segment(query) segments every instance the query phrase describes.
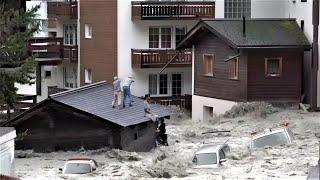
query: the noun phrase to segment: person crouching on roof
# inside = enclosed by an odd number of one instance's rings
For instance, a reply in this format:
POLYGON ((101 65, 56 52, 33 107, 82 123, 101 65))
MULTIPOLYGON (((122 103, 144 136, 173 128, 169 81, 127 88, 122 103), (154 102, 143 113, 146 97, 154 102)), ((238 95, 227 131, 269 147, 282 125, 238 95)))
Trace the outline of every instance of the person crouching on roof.
POLYGON ((158 119, 158 115, 157 115, 153 112, 151 110, 150 106, 150 102, 151 100, 149 95, 145 95, 144 106, 144 108, 145 116, 151 119, 151 120, 155 122, 156 120, 159 124, 158 119))
POLYGON ((112 108, 115 108, 116 101, 118 105, 118 109, 120 108, 121 102, 121 90, 120 81, 117 76, 114 77, 113 86, 113 91, 114 89, 113 95, 112 108))

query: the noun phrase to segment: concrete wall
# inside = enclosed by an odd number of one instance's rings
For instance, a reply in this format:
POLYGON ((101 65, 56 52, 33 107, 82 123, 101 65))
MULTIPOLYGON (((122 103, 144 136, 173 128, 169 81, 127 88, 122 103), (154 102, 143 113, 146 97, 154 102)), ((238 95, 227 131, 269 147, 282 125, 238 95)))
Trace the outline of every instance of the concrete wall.
POLYGON ((227 111, 231 109, 232 107, 233 106, 237 104, 236 102, 219 99, 206 97, 194 95, 192 97, 192 119, 198 121, 209 120, 204 117, 208 117, 207 112, 205 112, 206 107, 212 107, 213 109, 213 116, 215 115, 219 115, 223 114, 227 111))
POLYGON ((13 175, 13 171, 12 167, 14 159, 14 152, 15 148, 14 143, 14 139, 16 136, 16 131, 14 130, 0 137, 0 174, 6 175, 9 176, 13 175))
POLYGON ((122 150, 131 151, 149 151, 156 146, 155 137, 156 139, 155 129, 155 125, 152 121, 137 125, 124 128, 121 132, 121 144, 122 150), (137 139, 134 139, 136 135, 137 139))

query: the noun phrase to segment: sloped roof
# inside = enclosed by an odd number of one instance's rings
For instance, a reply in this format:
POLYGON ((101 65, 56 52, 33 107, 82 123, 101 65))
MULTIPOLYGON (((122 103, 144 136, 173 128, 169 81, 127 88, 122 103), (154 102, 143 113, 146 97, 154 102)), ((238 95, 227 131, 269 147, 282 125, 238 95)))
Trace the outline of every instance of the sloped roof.
MULTIPOLYGON (((133 106, 118 110, 117 108, 112 108, 111 104, 113 97, 113 90, 112 85, 108 84, 105 81, 85 86, 75 89, 55 94, 50 96, 51 99, 80 110, 91 114, 124 127, 138 124, 144 122, 150 121, 150 119, 144 116, 144 111, 143 100, 137 97, 132 96, 134 101, 133 106)), ((151 104, 151 110, 160 117, 166 117, 172 114, 168 107, 156 104, 151 104)))
POLYGON ((245 21, 245 37, 243 34, 243 20, 226 20, 218 19, 216 20, 202 20, 190 30, 181 42, 176 46, 179 47, 190 46, 196 38, 192 36, 197 36, 197 31, 201 31, 204 28, 221 38, 235 48, 243 48, 266 47, 280 47, 303 48, 311 48, 310 44, 305 35, 301 29, 298 25, 295 19, 249 19, 245 21))

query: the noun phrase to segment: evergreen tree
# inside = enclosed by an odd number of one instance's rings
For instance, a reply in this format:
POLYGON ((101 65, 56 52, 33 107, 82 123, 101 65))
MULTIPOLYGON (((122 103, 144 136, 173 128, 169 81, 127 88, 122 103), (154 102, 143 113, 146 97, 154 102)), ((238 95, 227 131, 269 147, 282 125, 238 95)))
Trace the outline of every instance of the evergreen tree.
MULTIPOLYGON (((7 111, 13 108, 16 101, 17 95, 17 88, 14 87, 14 83, 28 84, 32 84, 34 77, 31 76, 35 70, 35 62, 34 57, 28 55, 27 49, 28 45, 27 41, 34 36, 32 35, 39 30, 39 22, 36 18, 36 12, 39 7, 39 5, 26 12, 24 9, 15 8, 7 3, 0 1, 0 104, 5 104, 7 107, 7 111)), ((10 113, 6 113, 8 114, 8 119, 10 119, 10 113)))

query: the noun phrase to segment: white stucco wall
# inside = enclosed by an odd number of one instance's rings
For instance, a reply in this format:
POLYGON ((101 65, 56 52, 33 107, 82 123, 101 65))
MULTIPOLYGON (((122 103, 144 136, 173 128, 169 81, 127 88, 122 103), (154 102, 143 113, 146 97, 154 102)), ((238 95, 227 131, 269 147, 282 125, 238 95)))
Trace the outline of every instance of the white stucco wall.
POLYGON ((13 175, 13 171, 12 167, 14 159, 14 148, 15 150, 14 143, 14 139, 16 136, 16 131, 14 130, 0 137, 0 174, 6 175, 9 176, 13 175))
MULTIPOLYGON (((148 39, 149 41, 149 26, 166 26, 171 27, 180 26, 186 26, 188 31, 199 21, 195 20, 156 20, 150 21, 142 20, 144 21, 139 20, 131 21, 131 0, 122 0, 118 2, 118 57, 118 76, 120 79, 124 79, 129 76, 133 76, 136 82, 132 86, 132 93, 137 96, 144 96, 148 91, 148 74, 152 73, 153 74, 160 72, 160 68, 158 69, 132 69, 131 64, 131 49, 149 49, 148 39)), ((187 68, 168 68, 162 73, 182 72, 185 80, 184 84, 185 94, 191 94, 191 67, 187 68)), ((176 48, 174 42, 172 48, 176 48)))
POLYGON ((198 121, 203 121, 204 119, 204 106, 213 108, 213 112, 215 115, 219 115, 223 114, 227 111, 231 109, 232 107, 233 106, 237 104, 236 102, 219 99, 206 97, 194 95, 192 97, 192 119, 198 121))
POLYGON ((29 10, 34 7, 38 5, 40 5, 40 8, 38 9, 36 18, 39 20, 40 20, 40 31, 35 34, 34 33, 34 37, 47 37, 47 24, 44 23, 47 22, 47 2, 45 1, 26 1, 26 9, 29 10))
POLYGON ((285 12, 287 5, 287 0, 251 0, 251 17, 254 18, 281 18, 285 17, 285 12))

